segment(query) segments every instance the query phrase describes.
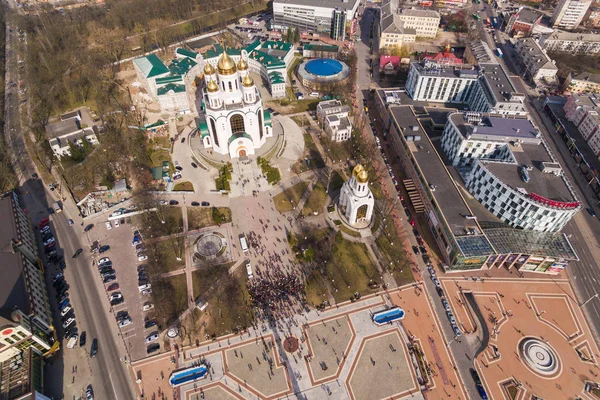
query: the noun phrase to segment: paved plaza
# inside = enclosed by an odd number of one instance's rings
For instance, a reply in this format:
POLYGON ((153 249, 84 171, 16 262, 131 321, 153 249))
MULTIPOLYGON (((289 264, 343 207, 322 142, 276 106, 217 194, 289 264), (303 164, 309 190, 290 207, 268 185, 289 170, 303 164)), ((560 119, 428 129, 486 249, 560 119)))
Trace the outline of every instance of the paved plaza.
POLYGON ((509 392, 518 393, 518 398, 529 398, 533 396, 546 399, 573 398, 593 398, 584 389, 585 383, 597 381, 599 351, 567 279, 489 279, 474 281, 469 279, 444 277, 440 280, 459 325, 467 331, 474 331, 486 345, 481 322, 468 297, 472 295, 480 311, 489 334, 489 342, 474 361, 490 398, 507 398, 509 392))
POLYGON ((203 394, 205 399, 277 399, 404 399, 467 399, 465 391, 453 368, 454 364, 439 329, 439 324, 427 299, 423 285, 413 284, 389 292, 363 297, 360 301, 340 304, 320 312, 315 310, 283 321, 278 329, 266 325, 253 328, 239 335, 232 335, 133 363, 132 368, 139 378, 138 390, 148 396, 159 391, 166 393, 171 397, 196 400, 203 394), (210 365, 208 378, 185 384, 174 390, 168 384, 169 373, 190 366, 199 362, 210 365), (406 311, 405 319, 378 327, 372 321, 372 314, 395 305, 402 307, 406 311), (294 353, 284 351, 283 341, 291 335, 300 339, 300 346, 294 353), (422 364, 429 367, 427 372, 419 367, 412 349, 420 351, 422 364), (165 376, 163 380, 160 376, 161 370, 165 376))

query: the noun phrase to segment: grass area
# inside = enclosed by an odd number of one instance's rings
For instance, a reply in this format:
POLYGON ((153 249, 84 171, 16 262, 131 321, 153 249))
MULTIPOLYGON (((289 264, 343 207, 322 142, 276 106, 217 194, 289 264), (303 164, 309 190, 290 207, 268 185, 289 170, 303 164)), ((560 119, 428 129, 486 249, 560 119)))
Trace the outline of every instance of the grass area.
POLYGON ((297 66, 303 61, 303 57, 294 55, 294 58, 291 60, 290 65, 287 72, 288 76, 288 82, 293 82, 293 73, 294 73, 297 66))
POLYGON ((154 243, 148 245, 148 264, 151 275, 156 275, 170 272, 182 269, 185 267, 185 243, 183 237, 173 237, 154 243))
MULTIPOLYGON (((369 283, 379 281, 379 274, 374 264, 370 258, 366 246, 361 243, 357 243, 345 240, 339 232, 333 238, 327 229, 317 231, 325 231, 328 236, 318 241, 333 241, 331 248, 328 252, 329 260, 319 260, 319 266, 314 268, 307 279, 306 288, 307 301, 316 306, 324 300, 328 300, 330 293, 337 302, 347 301, 357 292, 363 294, 370 293, 369 283)), ((318 232, 312 231, 312 235, 318 232)))
POLYGON ((249 299, 246 287, 247 278, 241 266, 232 276, 227 272, 233 263, 209 266, 192 272, 193 291, 196 298, 200 298, 209 304, 203 313, 208 317, 201 326, 205 334, 219 336, 233 332, 237 329, 249 326, 253 319, 252 311, 248 305, 249 299))
POLYGON ((385 266, 393 275, 396 282, 399 286, 415 281, 414 279, 400 238, 395 230, 395 227, 392 221, 386 221, 386 225, 381 235, 375 241, 377 247, 384 257, 381 261, 385 266))
MULTIPOLYGON (((299 100, 293 104, 289 104, 286 113, 291 114, 309 111, 315 111, 318 104, 320 100, 312 98, 310 99, 305 99, 299 100)), ((282 106, 284 105, 282 101, 282 106)))
POLYGON ((571 70, 574 74, 585 71, 596 74, 600 74, 600 55, 593 55, 579 54, 575 57, 568 53, 556 52, 548 52, 548 55, 555 61, 560 72, 560 76, 566 76, 571 70))
POLYGON ((176 191, 194 191, 194 188, 192 183, 188 181, 189 182, 182 182, 175 185, 173 190, 176 191))
POLYGON ((269 184, 274 184, 278 183, 281 179, 281 174, 278 168, 273 167, 268 160, 264 158, 258 157, 257 159, 257 163, 261 168, 262 171, 265 175, 269 184))
POLYGON ((331 174, 329 185, 329 189, 331 191, 329 192, 334 191, 341 189, 342 186, 345 181, 341 174, 337 171, 336 171, 331 174))
POLYGON ((310 193, 310 194, 303 208, 302 213, 304 216, 315 215, 320 214, 323 210, 323 209, 327 196, 324 185, 320 182, 318 182, 310 193))
POLYGON ((303 159, 297 162, 292 168, 295 173, 299 173, 315 168, 323 168, 325 164, 321 154, 318 149, 311 135, 309 134, 303 134, 305 146, 303 159))
MULTIPOLYGON (((513 385, 511 385, 506 388, 511 399, 515 399, 516 398, 518 393, 518 389, 513 385)), ((599 395, 597 393, 593 393, 597 396, 599 395)))
POLYGON ((342 224, 338 225, 340 230, 345 233, 351 236, 355 237, 359 237, 361 236, 360 233, 354 230, 353 230, 342 224))
POLYGON ((216 190, 223 190, 230 191, 230 184, 232 168, 231 162, 227 164, 221 167, 219 171, 219 177, 215 180, 216 186, 216 190))
POLYGON ((177 207, 162 206, 158 206, 156 212, 149 212, 134 217, 133 224, 141 229, 143 234, 146 239, 161 237, 176 232, 183 232, 183 218, 181 208, 177 207))
POLYGON ((213 207, 209 208, 187 208, 188 224, 188 230, 195 230, 224 223, 231 222, 231 209, 227 207, 213 207))
POLYGON ((152 281, 153 289, 152 298, 160 327, 165 328, 188 308, 188 298, 186 278, 185 274, 178 275, 158 280, 152 281))
POLYGON ((288 212, 292 210, 299 202, 302 196, 306 190, 308 186, 308 182, 302 181, 291 187, 286 189, 274 197, 273 201, 277 210, 281 212, 288 212))
POLYGON ((161 149, 152 149, 154 150, 150 150, 150 159, 153 166, 162 166, 162 163, 165 161, 171 162, 171 159, 169 151, 161 149))
POLYGON ((310 122, 307 117, 303 115, 298 115, 300 116, 292 116, 291 118, 298 126, 302 127, 310 125, 310 122))
POLYGON ((335 160, 335 162, 343 162, 353 157, 352 156, 351 141, 337 142, 330 140, 326 135, 322 135, 320 139, 324 149, 326 149, 327 155, 331 160, 335 160))

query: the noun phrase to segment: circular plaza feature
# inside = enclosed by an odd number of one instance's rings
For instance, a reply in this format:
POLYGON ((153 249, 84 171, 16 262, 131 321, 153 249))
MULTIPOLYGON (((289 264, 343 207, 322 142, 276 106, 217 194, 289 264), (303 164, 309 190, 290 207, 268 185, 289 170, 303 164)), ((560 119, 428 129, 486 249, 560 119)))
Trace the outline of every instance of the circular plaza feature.
POLYGON ((284 341, 283 346, 286 352, 291 353, 293 353, 297 351, 299 347, 299 343, 298 339, 294 336, 288 336, 290 337, 286 337, 284 341))
POLYGON ((522 340, 519 345, 519 349, 522 357, 525 363, 530 369, 539 374, 545 376, 557 375, 560 367, 560 361, 556 353, 550 345, 536 338, 529 337, 522 340))
POLYGON ((196 244, 196 251, 201 257, 207 258, 216 257, 224 246, 223 240, 218 234, 214 233, 209 233, 199 238, 196 244))
POLYGON ((315 90, 324 89, 329 85, 342 83, 350 76, 350 70, 346 63, 332 59, 319 58, 303 62, 298 68, 298 75, 304 86, 315 90))

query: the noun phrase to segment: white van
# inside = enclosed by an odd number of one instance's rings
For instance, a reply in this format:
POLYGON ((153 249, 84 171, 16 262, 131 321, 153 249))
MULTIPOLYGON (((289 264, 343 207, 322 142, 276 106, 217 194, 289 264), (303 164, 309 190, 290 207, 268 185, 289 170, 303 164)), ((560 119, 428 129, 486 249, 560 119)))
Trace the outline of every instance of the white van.
POLYGON ((247 273, 249 279, 252 279, 253 277, 252 269, 251 264, 249 260, 245 260, 245 264, 247 273))
POLYGON ((308 95, 311 97, 319 97, 319 93, 317 92, 313 92, 308 95))
POLYGON ((151 284, 147 284, 139 286, 138 287, 139 291, 142 292, 146 290, 152 289, 151 288, 151 284))
POLYGON ((248 248, 247 241, 244 234, 240 234, 239 237, 240 244, 242 249, 244 253, 246 253, 248 252, 248 248))

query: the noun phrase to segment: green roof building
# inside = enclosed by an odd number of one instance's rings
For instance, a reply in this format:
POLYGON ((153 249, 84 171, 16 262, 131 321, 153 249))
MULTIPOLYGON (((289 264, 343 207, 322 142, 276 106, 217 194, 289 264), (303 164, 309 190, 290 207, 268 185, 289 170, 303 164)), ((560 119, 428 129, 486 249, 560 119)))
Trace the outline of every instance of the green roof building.
POLYGON ((159 58, 155 54, 151 54, 144 57, 138 58, 133 60, 134 65, 144 78, 151 78, 159 76, 165 74, 169 73, 169 70, 159 58))

